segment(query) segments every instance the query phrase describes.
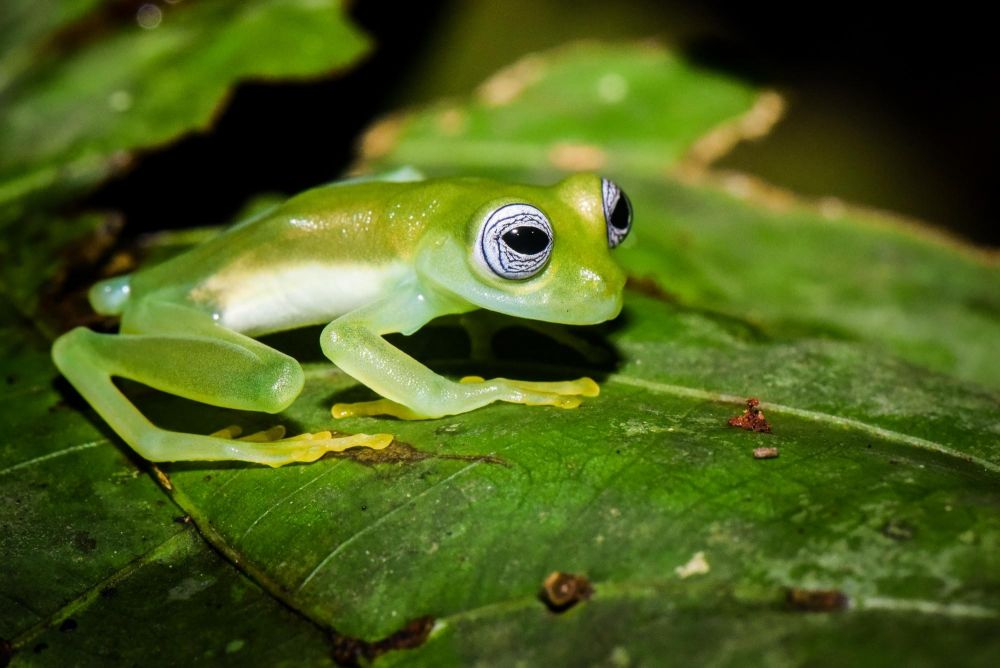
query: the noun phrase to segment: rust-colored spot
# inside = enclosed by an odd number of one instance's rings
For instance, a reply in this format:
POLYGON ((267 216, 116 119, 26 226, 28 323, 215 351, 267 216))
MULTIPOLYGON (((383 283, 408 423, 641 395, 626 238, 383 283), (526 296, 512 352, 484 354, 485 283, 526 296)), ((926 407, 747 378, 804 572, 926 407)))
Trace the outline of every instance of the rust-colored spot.
POLYGON ((698 139, 688 150, 683 158, 682 167, 689 170, 702 170, 728 153, 740 142, 757 140, 765 136, 784 113, 785 105, 783 98, 775 91, 764 91, 759 96, 751 108, 743 116, 720 125, 698 139))
POLYGON ((775 447, 761 447, 753 449, 753 457, 756 459, 766 459, 777 458, 779 455, 779 450, 775 447))
POLYGON ((155 465, 151 465, 151 469, 154 475, 163 488, 169 492, 173 492, 173 486, 171 481, 167 475, 159 468, 155 465))
POLYGON ((747 399, 746 404, 746 408, 742 415, 733 417, 728 420, 728 425, 751 431, 767 433, 771 433, 771 428, 765 417, 763 412, 759 407, 760 401, 756 398, 752 397, 747 399))
POLYGON ((789 588, 786 593, 786 605, 793 610, 807 612, 832 612, 846 609, 848 605, 848 598, 844 593, 838 590, 815 590, 796 588, 789 588))
POLYGON ((365 465, 370 465, 400 463, 412 463, 432 459, 444 460, 475 461, 506 466, 507 462, 501 458, 491 455, 436 454, 419 450, 407 443, 394 440, 389 446, 379 450, 367 448, 355 448, 337 453, 328 453, 325 457, 334 458, 351 459, 365 465))
POLYGON ((333 647, 332 657, 337 664, 343 666, 358 666, 369 663, 379 656, 390 651, 412 649, 420 646, 426 641, 434 625, 434 619, 428 615, 411 621, 401 629, 381 640, 370 642, 335 632, 331 635, 333 647))
POLYGON ((359 152, 363 161, 372 160, 388 154, 396 145, 402 130, 404 123, 403 117, 399 115, 392 115, 377 121, 361 136, 359 152))
POLYGON ((478 90, 479 99, 488 107, 496 107, 508 105, 516 100, 524 90, 541 79, 545 71, 545 62, 541 57, 532 54, 497 72, 482 84, 478 90))
POLYGON ((546 578, 539 597, 552 612, 561 613, 571 608, 581 601, 588 600, 594 593, 593 587, 587 578, 581 575, 566 573, 555 571, 546 578))
POLYGON ((642 277, 634 276, 628 276, 626 282, 626 289, 636 292, 657 300, 670 303, 677 303, 678 300, 676 296, 663 289, 654 278, 647 276, 642 277))
POLYGON ((103 277, 115 276, 127 273, 136 269, 138 265, 138 257, 136 253, 133 249, 115 251, 101 269, 101 273, 103 277))
POLYGON ((463 133, 467 129, 468 123, 467 113, 460 109, 456 108, 449 108, 438 114, 437 119, 438 128, 445 136, 455 136, 463 133))
POLYGON ((548 152, 547 157, 550 163, 557 168, 567 171, 590 171, 602 169, 607 161, 607 156, 604 150, 597 146, 586 144, 561 142, 553 145, 548 152))

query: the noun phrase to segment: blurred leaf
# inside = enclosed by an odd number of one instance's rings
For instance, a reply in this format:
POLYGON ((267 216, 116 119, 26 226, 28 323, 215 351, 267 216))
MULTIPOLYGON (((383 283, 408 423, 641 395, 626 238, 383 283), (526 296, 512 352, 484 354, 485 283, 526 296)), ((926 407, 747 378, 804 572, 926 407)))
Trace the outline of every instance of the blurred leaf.
MULTIPOLYGON (((480 86, 475 97, 466 103, 442 102, 424 111, 390 119, 371 130, 363 144, 363 158, 376 165, 413 165, 434 174, 473 170, 513 177, 554 178, 568 169, 602 169, 611 174, 635 174, 657 176, 678 163, 696 141, 721 124, 731 122, 750 108, 759 95, 753 88, 719 74, 693 69, 653 44, 628 48, 585 43, 543 55, 531 55, 496 74, 480 86)), ((758 113, 761 124, 766 127, 778 104, 771 95, 771 107, 758 113)))
POLYGON ((31 62, 43 47, 46 37, 83 18, 101 5, 101 0, 7 0, 4 4, 4 10, 0 15, 0 91, 6 88, 18 73, 31 66, 31 62))
POLYGON ((11 222, 23 211, 21 199, 44 193, 45 207, 88 188, 127 164, 134 150, 163 144, 189 131, 206 128, 233 84, 246 79, 304 77, 324 74, 355 62, 367 49, 367 40, 344 18, 340 0, 248 0, 243 2, 125 3, 78 3, 57 12, 47 3, 17 3, 12 14, 0 24, 0 51, 13 47, 15 55, 29 48, 32 64, 23 68, 4 59, 0 64, 17 74, 0 84, 0 211, 6 211, 0 222, 11 222), (22 36, 18 26, 27 26, 27 36, 22 36))
POLYGON ((764 133, 782 106, 772 92, 759 96, 738 83, 692 69, 665 51, 652 47, 584 45, 550 55, 529 57, 488 81, 474 99, 462 104, 448 103, 376 125, 366 138, 366 167, 378 170, 409 163, 432 174, 481 173, 530 182, 552 182, 568 170, 594 170, 615 179, 630 196, 637 216, 632 236, 620 250, 621 261, 637 276, 650 277, 684 304, 721 311, 754 322, 771 335, 785 337, 801 332, 877 343, 904 359, 996 387, 1000 382, 1000 276, 997 259, 886 216, 851 209, 833 200, 814 207, 787 194, 765 189, 746 176, 703 177, 705 164, 740 139, 764 133))

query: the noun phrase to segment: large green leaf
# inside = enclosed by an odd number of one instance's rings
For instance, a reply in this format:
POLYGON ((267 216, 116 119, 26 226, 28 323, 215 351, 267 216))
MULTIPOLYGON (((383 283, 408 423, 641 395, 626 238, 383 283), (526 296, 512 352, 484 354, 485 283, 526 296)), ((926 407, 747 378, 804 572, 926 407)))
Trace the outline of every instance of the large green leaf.
POLYGON ((0 442, 0 663, 6 664, 3 642, 12 642, 23 662, 47 665, 79 665, 142 660, 158 646, 170 646, 172 661, 180 664, 238 652, 270 665, 291 655, 321 662, 328 655, 326 634, 280 605, 213 552, 159 487, 110 437, 105 427, 87 411, 65 402, 66 388, 56 378, 45 341, 5 303, 0 310, 0 375, 3 379, 2 433, 0 442))
POLYGON ((340 0, 249 0, 242 2, 128 3, 75 2, 55 10, 49 2, 16 2, 0 25, 0 50, 9 49, 0 63, 0 196, 1 223, 18 218, 25 198, 41 199, 47 207, 94 184, 127 164, 133 149, 163 144, 192 129, 204 129, 234 83, 247 79, 314 76, 345 67, 366 51, 366 39, 344 19, 340 0))
MULTIPOLYGON (((573 411, 503 405, 426 423, 357 418, 331 424, 330 403, 372 396, 317 356, 315 329, 273 338, 271 342, 305 360, 308 384, 300 400, 281 416, 242 414, 206 407, 129 385, 126 390, 162 426, 206 433, 235 422, 250 430, 277 421, 305 430, 393 431, 398 441, 384 452, 354 451, 307 466, 271 469, 233 464, 169 464, 151 470, 164 494, 132 466, 124 448, 83 405, 47 412, 59 395, 75 396, 57 382, 39 336, 13 314, 2 322, 11 392, 36 387, 30 403, 0 405, 4 434, 0 503, 22 506, 0 540, 4 569, 0 592, 21 603, 0 625, 19 663, 145 662, 159 647, 187 643, 178 661, 228 657, 249 665, 375 657, 375 663, 592 664, 938 664, 959 657, 967 665, 993 665, 1000 650, 1000 484, 998 398, 994 390, 950 374, 880 332, 864 333, 855 320, 794 311, 789 286, 804 271, 807 286, 826 270, 815 254, 798 269, 791 257, 816 246, 814 236, 778 233, 784 228, 829 226, 839 243, 875 241, 888 261, 882 269, 887 285, 905 285, 910 260, 923 253, 926 273, 945 272, 923 296, 928 314, 941 314, 951 296, 987 295, 995 275, 971 256, 902 231, 854 220, 826 224, 806 207, 774 212, 706 186, 690 187, 665 174, 705 133, 751 106, 749 88, 689 69, 660 50, 588 47, 543 59, 536 83, 565 72, 560 95, 572 101, 574 80, 590 91, 614 63, 639 116, 604 129, 609 117, 571 118, 564 133, 538 90, 533 140, 576 145, 554 154, 560 160, 596 160, 606 146, 626 147, 617 172, 640 212, 635 242, 621 254, 634 273, 655 275, 658 283, 635 281, 618 322, 578 332, 613 351, 613 361, 596 365, 524 329, 506 329, 497 337, 498 360, 469 363, 459 331, 437 328, 395 341, 443 373, 555 378, 594 374, 603 393, 573 411), (700 225, 773 246, 773 293, 714 293, 705 277, 763 273, 754 259, 728 266, 724 252, 694 245, 700 225), (639 119, 655 116, 645 97, 695 96, 701 78, 714 103, 659 129, 661 169, 643 155, 639 119), (595 588, 591 598, 560 614, 549 611, 537 595, 553 570, 585 575, 595 588), (759 396, 774 433, 754 434, 726 425, 748 396, 759 396), (785 602, 789 591, 832 590, 811 614, 785 602), (392 635, 425 615, 435 619, 429 638, 392 635), (73 561, 75 546, 65 538, 79 531, 89 559, 73 561), (666 262, 688 262, 692 270, 669 268, 688 282, 670 283, 666 262), (63 560, 75 569, 65 579, 44 579, 63 560), (754 459, 757 446, 778 447, 778 459, 754 459), (196 542, 178 515, 188 517, 205 542, 196 542), (44 545, 53 551, 45 567, 33 564, 44 545), (105 581, 119 594, 100 596, 105 581), (126 485, 108 484, 117 471, 126 485), (71 614, 74 629, 58 630, 71 614)), ((872 292, 852 283, 856 260, 828 278, 843 306, 880 307, 872 292)), ((551 178, 558 166, 527 164, 502 152, 476 169, 526 178, 551 178)), ((911 323, 922 323, 901 289, 886 291, 881 306, 911 323)), ((394 138, 381 129, 383 164, 389 164, 417 119, 394 138)), ((422 166, 437 172, 468 169, 456 144, 454 165, 436 153, 422 166)), ((428 128, 461 129, 463 108, 451 105, 428 128)), ((952 337, 982 351, 990 344, 966 328, 952 337)), ((584 103, 563 103, 566 114, 586 116, 584 103)), ((486 105, 480 130, 490 131, 494 110, 486 105)), ((987 307, 982 328, 996 327, 987 307)))
POLYGON ((722 311, 755 323, 777 337, 803 332, 879 343, 904 359, 996 387, 1000 381, 1000 296, 997 257, 940 238, 915 226, 828 200, 820 206, 800 201, 785 193, 767 192, 748 177, 734 175, 724 179, 701 178, 705 160, 716 157, 737 139, 762 133, 782 107, 772 92, 757 97, 745 86, 689 68, 667 52, 653 47, 585 45, 545 57, 533 56, 494 78, 475 98, 461 105, 445 104, 377 125, 367 139, 367 167, 384 168, 411 163, 434 175, 472 171, 532 182, 550 182, 567 170, 595 169, 619 181, 631 198, 636 212, 635 230, 621 250, 621 259, 635 275, 651 277, 685 304, 722 311))

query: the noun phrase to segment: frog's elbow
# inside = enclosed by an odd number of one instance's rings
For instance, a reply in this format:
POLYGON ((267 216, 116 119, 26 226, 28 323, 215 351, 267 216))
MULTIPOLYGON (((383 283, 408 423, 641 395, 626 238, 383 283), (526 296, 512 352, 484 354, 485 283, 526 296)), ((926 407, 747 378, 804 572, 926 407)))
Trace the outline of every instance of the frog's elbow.
POLYGON ((88 296, 91 306, 98 314, 107 316, 120 315, 123 311, 131 295, 131 275, 125 275, 98 282, 89 289, 88 296))

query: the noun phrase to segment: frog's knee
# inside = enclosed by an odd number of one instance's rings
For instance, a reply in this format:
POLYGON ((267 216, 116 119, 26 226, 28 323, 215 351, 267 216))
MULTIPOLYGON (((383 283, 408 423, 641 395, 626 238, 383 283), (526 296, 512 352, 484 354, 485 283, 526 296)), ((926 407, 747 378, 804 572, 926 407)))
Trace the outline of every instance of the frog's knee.
POLYGON ((51 354, 58 368, 63 369, 73 360, 74 356, 78 356, 86 349, 88 341, 93 337, 99 336, 92 331, 84 327, 76 327, 58 338, 52 346, 51 354))
POLYGON ((177 438, 182 435, 151 427, 130 438, 126 434, 124 439, 132 449, 145 459, 154 462, 173 461, 171 454, 171 437, 177 438))
POLYGON ((270 363, 260 375, 258 403, 260 410, 270 413, 278 413, 288 407, 300 394, 304 385, 304 373, 298 362, 290 358, 285 358, 270 363))

